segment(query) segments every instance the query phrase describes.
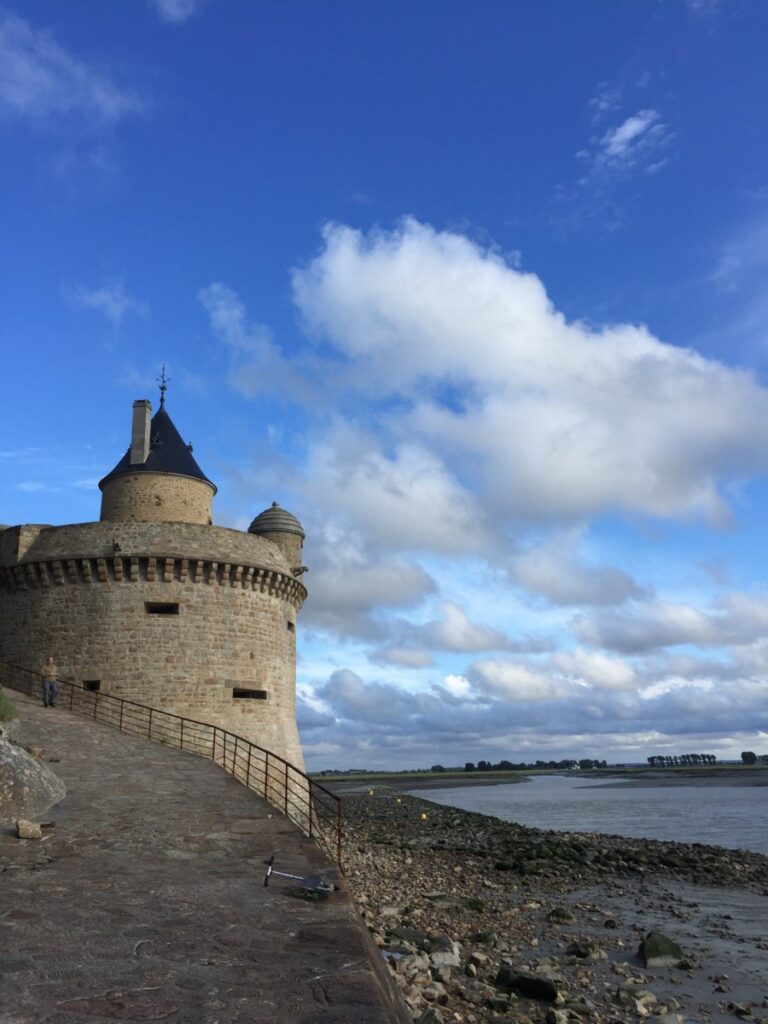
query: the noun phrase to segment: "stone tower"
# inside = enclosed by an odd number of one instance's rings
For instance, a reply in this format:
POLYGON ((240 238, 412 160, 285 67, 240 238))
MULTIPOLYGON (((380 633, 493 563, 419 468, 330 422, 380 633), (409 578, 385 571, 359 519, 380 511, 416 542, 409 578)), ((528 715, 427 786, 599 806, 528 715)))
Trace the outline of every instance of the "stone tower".
POLYGON ((101 521, 63 526, 24 525, 0 529, 0 659, 38 671, 48 654, 54 655, 62 676, 85 687, 218 726, 251 740, 303 769, 303 760, 295 717, 296 618, 307 593, 300 579, 303 530, 298 520, 276 503, 255 518, 248 532, 212 526, 211 504, 217 488, 203 473, 166 411, 162 388, 160 407, 154 417, 148 400, 134 402, 130 448, 102 482, 101 521))

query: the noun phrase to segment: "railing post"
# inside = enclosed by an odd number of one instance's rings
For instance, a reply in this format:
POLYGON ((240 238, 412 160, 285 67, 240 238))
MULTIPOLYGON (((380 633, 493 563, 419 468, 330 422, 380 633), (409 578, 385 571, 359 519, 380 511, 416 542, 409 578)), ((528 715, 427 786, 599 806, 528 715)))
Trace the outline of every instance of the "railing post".
POLYGON ((97 711, 98 693, 94 691, 93 717, 95 721, 97 716, 97 711))
POLYGON ((308 828, 309 836, 312 837, 313 833, 312 806, 312 785, 311 780, 307 779, 308 807, 308 828))
POLYGON ((268 799, 269 768, 269 752, 268 749, 265 753, 265 768, 264 791, 264 795, 265 799, 268 799))
POLYGON ((289 804, 288 796, 289 788, 289 764, 286 760, 285 764, 284 779, 284 811, 287 817, 288 816, 289 804))
POLYGON ((152 728, 152 717, 153 709, 149 708, 148 734, 148 738, 151 738, 152 728))
POLYGON ((339 799, 336 804, 336 822, 337 844, 337 862, 341 868, 342 865, 342 834, 341 811, 341 803, 339 799))
POLYGON ((182 717, 180 720, 180 749, 183 750, 184 748, 184 725, 185 719, 182 717))
POLYGON ((74 692, 74 686, 70 684, 70 691, 69 710, 71 711, 73 706, 74 692))
POLYGON ((252 751, 252 745, 249 741, 248 746, 248 754, 246 776, 246 787, 250 788, 251 763, 252 751))
POLYGON ((125 705, 124 699, 120 698, 120 703, 119 728, 123 732, 123 723, 124 703, 125 705))

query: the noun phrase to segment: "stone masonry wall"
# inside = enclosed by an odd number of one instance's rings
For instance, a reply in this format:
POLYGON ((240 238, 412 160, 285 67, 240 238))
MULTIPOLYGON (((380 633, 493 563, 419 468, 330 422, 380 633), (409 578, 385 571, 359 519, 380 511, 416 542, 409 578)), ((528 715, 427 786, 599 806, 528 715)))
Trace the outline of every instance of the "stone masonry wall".
POLYGON ((124 524, 102 523, 42 529, 27 546, 21 561, 9 557, 10 544, 4 544, 4 566, 0 568, 0 659, 37 670, 49 653, 54 655, 62 677, 79 683, 99 681, 100 691, 225 728, 283 756, 298 767, 304 766, 295 718, 295 617, 306 595, 276 544, 233 530, 180 524, 124 524), (233 696, 234 688, 266 692, 266 700, 233 696), (159 613, 157 606, 170 606, 175 614, 159 613))
POLYGON ((214 489, 206 482, 179 475, 142 472, 117 476, 106 481, 103 486, 101 520, 135 522, 171 522, 211 524, 211 505, 214 489))

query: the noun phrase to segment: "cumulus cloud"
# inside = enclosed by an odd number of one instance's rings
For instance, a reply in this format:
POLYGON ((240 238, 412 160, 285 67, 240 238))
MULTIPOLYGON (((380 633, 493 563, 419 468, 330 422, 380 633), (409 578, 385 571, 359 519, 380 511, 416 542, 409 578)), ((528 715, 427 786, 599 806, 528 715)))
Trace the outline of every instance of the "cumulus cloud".
POLYGON ((632 665, 620 659, 612 658, 600 652, 577 649, 569 652, 559 652, 552 655, 550 662, 558 670, 579 683, 606 690, 636 690, 642 681, 632 665))
MULTIPOLYGON (((473 760, 487 752, 520 760, 559 736, 561 755, 608 756, 584 746, 610 734, 615 751, 644 735, 698 736, 737 734, 754 722, 768 616, 762 596, 723 595, 708 606, 661 598, 602 555, 587 525, 595 517, 702 519, 716 528, 731 522, 727 496, 742 479, 768 471, 768 393, 752 375, 659 340, 643 325, 570 322, 552 305, 539 278, 468 238, 407 219, 390 231, 327 227, 319 254, 293 273, 293 292, 312 351, 291 356, 247 311, 240 297, 222 283, 200 292, 215 333, 231 357, 236 387, 250 366, 274 368, 260 377, 275 399, 289 397, 303 428, 290 486, 305 519, 311 598, 301 616, 309 628, 343 638, 349 661, 337 653, 329 681, 313 691, 309 755, 373 764, 473 760), (531 639, 543 615, 548 642, 531 639), (549 607, 525 599, 528 594, 544 596, 549 607), (439 750, 462 754, 446 761, 439 750)), ((653 127, 628 126, 605 144, 617 158, 653 127)))
POLYGON ((497 630, 471 622, 464 610, 454 603, 446 601, 440 607, 441 617, 424 625, 418 631, 423 641, 428 647, 457 652, 466 652, 496 650, 503 650, 516 646, 509 637, 497 630))
POLYGON ((712 608, 705 611, 690 605, 660 601, 653 603, 638 603, 621 610, 599 613, 591 617, 579 616, 574 619, 574 628, 581 640, 592 645, 627 653, 636 653, 665 647, 690 644, 702 647, 715 647, 753 643, 768 632, 768 599, 735 592, 719 596, 712 608))
POLYGON ((0 107, 6 114, 27 118, 40 119, 56 115, 78 115, 103 123, 113 123, 141 110, 142 104, 136 95, 120 87, 76 57, 54 39, 50 31, 37 29, 23 19, 13 14, 0 12, 0 107))
POLYGON ((439 762, 451 765, 482 758, 521 760, 555 757, 597 757, 620 761, 644 758, 648 752, 703 750, 730 757, 744 747, 740 737, 768 728, 764 682, 745 678, 717 682, 702 676, 691 679, 671 676, 636 692, 618 661, 601 662, 585 652, 576 652, 572 664, 562 663, 563 672, 576 668, 580 681, 520 664, 482 666, 463 677, 447 677, 442 686, 418 695, 388 683, 366 681, 355 672, 337 670, 317 692, 317 699, 325 704, 334 726, 307 728, 304 744, 309 763, 319 766, 409 767, 439 762), (588 674, 595 682, 584 681, 588 674))
POLYGON ((143 316, 148 312, 148 306, 127 293, 122 281, 114 281, 101 287, 91 288, 81 285, 64 288, 65 295, 75 306, 103 313, 114 328, 120 327, 128 314, 143 316))
POLYGON ((393 550, 424 549, 446 554, 467 553, 484 545, 488 539, 484 516, 475 496, 461 484, 442 458, 423 443, 403 441, 387 452, 382 450, 381 441, 375 434, 338 422, 327 434, 310 444, 306 467, 306 492, 309 502, 320 504, 326 511, 356 527, 363 527, 371 542, 393 550))
POLYGON ((570 695, 572 687, 565 679, 559 679, 544 671, 539 671, 528 665, 506 660, 496 660, 488 659, 475 662, 467 671, 467 677, 485 693, 511 701, 540 701, 564 698, 570 695))
POLYGON ((372 651, 370 657, 374 661, 415 669, 427 667, 434 664, 434 660, 426 650, 415 647, 388 647, 372 651))
POLYGON ((601 512, 624 509, 661 516, 700 514, 713 524, 728 522, 728 510, 717 483, 768 468, 768 395, 750 375, 655 339, 645 327, 622 324, 593 328, 567 321, 552 305, 539 278, 506 265, 501 256, 460 236, 406 219, 395 231, 363 233, 338 225, 327 228, 322 253, 294 275, 294 295, 310 330, 329 344, 345 362, 345 387, 373 399, 398 396, 407 404, 392 417, 381 411, 378 426, 422 446, 485 499, 485 507, 503 522, 512 518, 583 519, 601 512))
POLYGON ((371 616, 375 609, 399 609, 415 605, 434 589, 434 582, 422 567, 395 557, 382 558, 374 556, 353 539, 328 528, 324 536, 317 538, 308 550, 317 556, 312 558, 312 598, 303 613, 303 621, 310 626, 347 636, 356 635, 368 640, 381 639, 385 632, 384 627, 371 616))
POLYGON ((617 605, 629 599, 644 597, 644 591, 625 571, 616 568, 592 566, 584 563, 578 555, 581 530, 563 532, 556 536, 547 544, 529 548, 513 556, 510 565, 510 573, 513 580, 533 593, 540 594, 556 605, 617 605))
POLYGON ((353 672, 343 669, 333 673, 326 684, 317 691, 317 695, 328 703, 343 717, 376 724, 399 722, 418 711, 421 700, 416 696, 390 684, 374 682, 365 684, 361 678, 353 672))

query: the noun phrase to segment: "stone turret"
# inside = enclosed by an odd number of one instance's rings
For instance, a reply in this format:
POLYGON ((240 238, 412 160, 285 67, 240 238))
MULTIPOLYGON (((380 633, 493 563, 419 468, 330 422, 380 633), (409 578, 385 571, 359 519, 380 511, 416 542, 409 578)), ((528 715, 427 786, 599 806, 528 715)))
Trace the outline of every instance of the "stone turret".
POLYGON ((148 400, 134 402, 130 447, 102 483, 101 521, 60 526, 28 525, 0 529, 0 659, 38 672, 49 653, 54 656, 63 677, 91 690, 122 697, 235 732, 302 768, 303 761, 295 713, 296 619, 307 593, 300 579, 303 530, 298 520, 276 504, 256 518, 249 532, 211 525, 211 503, 217 487, 206 478, 171 420, 162 401, 154 417, 148 400))
POLYGON ((161 401, 159 410, 150 420, 152 404, 146 400, 134 401, 131 444, 119 463, 98 483, 102 492, 101 521, 120 522, 181 522, 208 525, 212 523, 211 503, 217 488, 204 474, 193 457, 191 446, 184 442, 161 401))
POLYGON ((295 575, 300 576, 305 568, 301 564, 303 544, 305 533, 298 519, 291 513, 281 507, 277 501, 273 501, 272 506, 255 517, 247 531, 251 534, 264 537, 281 548, 292 568, 295 575))

